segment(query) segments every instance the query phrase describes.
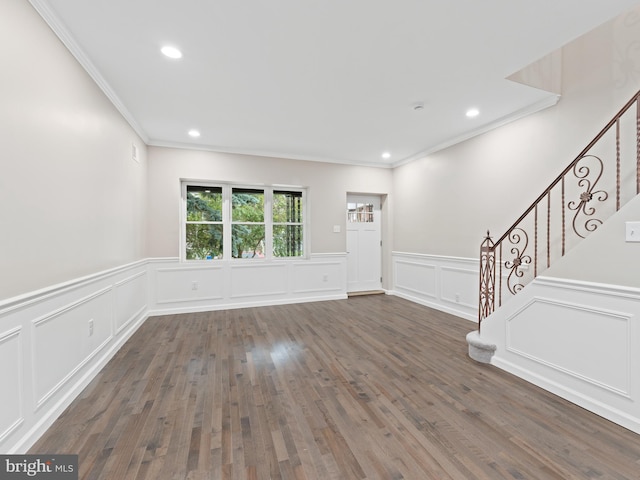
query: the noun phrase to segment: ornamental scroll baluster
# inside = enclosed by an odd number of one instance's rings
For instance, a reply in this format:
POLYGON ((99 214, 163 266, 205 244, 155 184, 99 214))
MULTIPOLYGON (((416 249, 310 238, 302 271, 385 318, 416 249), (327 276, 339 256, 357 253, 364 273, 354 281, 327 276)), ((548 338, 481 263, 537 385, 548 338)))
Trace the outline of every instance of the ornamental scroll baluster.
POLYGON ((520 267, 531 264, 532 260, 531 256, 525 253, 529 244, 527 232, 518 226, 510 232, 507 239, 513 247, 509 250, 514 256, 513 260, 505 261, 505 267, 509 272, 507 282, 507 286, 510 293, 515 294, 525 287, 519 280, 523 277, 524 273, 520 267))
POLYGON ((604 165, 602 161, 599 157, 592 155, 585 155, 573 166, 573 174, 578 180, 578 187, 586 189, 579 195, 579 202, 571 201, 566 205, 568 209, 576 212, 572 221, 573 231, 581 238, 586 238, 587 234, 596 230, 603 222, 601 219, 592 217, 596 214, 596 208, 589 203, 593 200, 601 202, 605 202, 609 196, 607 192, 603 190, 594 190, 602 176, 604 169, 604 165), (591 159, 595 160, 594 165, 584 164, 587 159, 591 159))
POLYGON ((522 290, 527 282, 539 274, 541 264, 539 256, 545 255, 547 268, 557 259, 565 255, 565 247, 570 240, 583 239, 599 228, 612 212, 621 209, 621 199, 629 200, 634 195, 640 194, 640 92, 637 92, 618 113, 520 216, 503 235, 493 242, 488 232, 481 246, 480 265, 479 322, 490 315, 502 304, 503 267, 507 278, 506 282, 509 293, 515 294, 522 290), (634 151, 636 158, 628 160, 622 158, 622 153, 634 151), (608 200, 615 190, 615 207, 609 205, 608 200), (633 122, 621 120, 628 111, 633 122), (635 143, 635 148, 621 148, 625 145, 629 146, 632 139, 635 143), (623 142, 622 135, 630 135, 633 129, 633 136, 623 142), (600 157, 591 153, 597 144, 600 157), (527 266, 533 263, 532 270, 525 276, 527 266), (610 131, 611 135, 603 143, 599 143, 610 131), (614 148, 610 149, 612 136, 615 140, 614 148), (503 251, 505 257, 512 256, 509 260, 503 261, 503 251), (614 179, 614 184, 609 186, 609 178, 614 179), (542 243, 538 242, 540 237, 546 240, 542 243), (546 209, 542 206, 542 202, 546 202, 546 209), (530 239, 533 243, 528 251, 530 239), (629 188, 628 192, 620 191, 629 188))

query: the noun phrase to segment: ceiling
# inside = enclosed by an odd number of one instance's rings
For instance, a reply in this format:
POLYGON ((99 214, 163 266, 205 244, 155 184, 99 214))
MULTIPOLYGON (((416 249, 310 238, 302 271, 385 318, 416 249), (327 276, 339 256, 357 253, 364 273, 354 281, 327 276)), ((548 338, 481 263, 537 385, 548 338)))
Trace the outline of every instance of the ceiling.
POLYGON ((556 102, 557 95, 505 79, 509 76, 593 28, 640 3, 636 0, 395 0, 226 0, 29 0, 148 144, 354 164, 388 166, 398 165, 487 130, 510 119, 548 106, 556 102), (184 54, 178 61, 167 58, 159 52, 166 43, 179 48, 184 54), (476 118, 467 118, 464 112, 473 107, 481 112, 476 118), (192 138, 186 133, 192 129, 200 130, 200 138, 192 138), (420 102, 425 106, 420 111, 413 108, 420 102))

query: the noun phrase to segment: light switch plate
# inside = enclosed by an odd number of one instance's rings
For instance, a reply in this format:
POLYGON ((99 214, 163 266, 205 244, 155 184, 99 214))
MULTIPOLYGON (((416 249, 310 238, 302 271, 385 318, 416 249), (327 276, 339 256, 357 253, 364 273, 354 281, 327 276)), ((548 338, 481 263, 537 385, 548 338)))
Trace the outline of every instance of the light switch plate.
POLYGON ((333 232, 336 233, 340 233, 341 230, 340 225, 334 225, 333 228, 333 232))
POLYGON ((626 221, 626 242, 640 242, 640 222, 634 221, 626 221))

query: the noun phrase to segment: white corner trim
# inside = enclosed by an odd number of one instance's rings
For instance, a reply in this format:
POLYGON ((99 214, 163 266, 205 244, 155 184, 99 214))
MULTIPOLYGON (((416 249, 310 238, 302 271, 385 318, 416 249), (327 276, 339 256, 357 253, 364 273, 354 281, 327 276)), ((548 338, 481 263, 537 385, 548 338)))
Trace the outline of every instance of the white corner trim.
POLYGON ((147 144, 149 144, 149 138, 147 134, 118 96, 72 35, 60 20, 49 5, 45 0, 29 0, 33 7, 49 26, 103 92, 133 129, 141 138, 147 144))

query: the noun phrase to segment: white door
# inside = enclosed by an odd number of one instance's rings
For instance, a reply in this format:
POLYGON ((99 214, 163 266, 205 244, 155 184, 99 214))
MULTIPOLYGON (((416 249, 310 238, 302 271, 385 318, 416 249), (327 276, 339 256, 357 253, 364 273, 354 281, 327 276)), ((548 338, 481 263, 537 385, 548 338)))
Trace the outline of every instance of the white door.
POLYGON ((381 202, 379 196, 347 195, 347 273, 348 279, 347 292, 359 292, 381 289, 381 202))

